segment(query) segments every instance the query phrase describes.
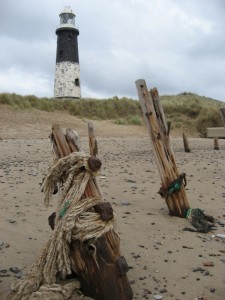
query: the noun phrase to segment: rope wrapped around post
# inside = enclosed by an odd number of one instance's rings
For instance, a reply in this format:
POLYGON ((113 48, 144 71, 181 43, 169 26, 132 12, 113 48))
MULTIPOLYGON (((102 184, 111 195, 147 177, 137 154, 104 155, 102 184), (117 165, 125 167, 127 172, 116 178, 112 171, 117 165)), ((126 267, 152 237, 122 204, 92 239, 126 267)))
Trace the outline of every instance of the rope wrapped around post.
MULTIPOLYGON (((51 200, 55 185, 61 183, 61 192, 59 196, 56 214, 54 231, 51 237, 43 249, 41 254, 31 268, 25 279, 19 280, 12 285, 12 295, 11 299, 15 300, 20 299, 30 299, 31 295, 35 296, 42 291, 51 293, 55 290, 56 295, 58 290, 60 295, 63 293, 64 285, 57 284, 59 280, 63 280, 72 273, 72 264, 70 256, 70 245, 72 240, 78 240, 83 242, 87 240, 93 241, 104 235, 105 233, 115 229, 115 223, 113 214, 111 219, 103 220, 100 213, 93 209, 95 205, 101 204, 103 199, 83 196, 89 180, 96 175, 96 171, 102 166, 99 159, 96 168, 96 157, 95 160, 95 168, 93 168, 93 160, 90 164, 90 157, 82 152, 74 152, 60 159, 49 168, 49 172, 43 183, 43 190, 45 193, 44 201, 46 206, 49 206, 51 200)), ((74 289, 77 289, 77 282, 66 286, 68 297, 62 299, 69 299, 74 289)))

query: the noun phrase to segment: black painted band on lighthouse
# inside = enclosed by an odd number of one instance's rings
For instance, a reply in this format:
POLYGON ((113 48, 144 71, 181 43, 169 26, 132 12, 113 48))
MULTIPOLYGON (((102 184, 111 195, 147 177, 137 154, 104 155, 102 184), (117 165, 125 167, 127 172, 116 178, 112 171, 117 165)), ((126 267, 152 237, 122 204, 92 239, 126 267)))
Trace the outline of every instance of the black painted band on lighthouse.
POLYGON ((64 28, 59 28, 56 30, 57 38, 57 46, 56 63, 65 61, 79 63, 78 46, 78 40, 77 38, 79 34, 79 30, 75 28, 63 27, 64 28))

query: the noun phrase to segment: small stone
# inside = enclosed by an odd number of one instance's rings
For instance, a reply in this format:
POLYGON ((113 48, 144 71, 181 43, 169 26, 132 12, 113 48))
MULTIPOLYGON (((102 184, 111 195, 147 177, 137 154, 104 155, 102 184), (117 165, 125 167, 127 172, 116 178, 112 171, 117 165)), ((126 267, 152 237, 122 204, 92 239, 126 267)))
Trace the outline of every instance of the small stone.
POLYGON ((4 274, 0 274, 0 277, 10 277, 10 274, 6 273, 2 273, 4 274))
POLYGON ((183 248, 188 249, 193 249, 193 247, 187 246, 183 245, 185 246, 182 246, 183 248))
POLYGON ((23 272, 20 272, 16 274, 15 277, 19 279, 21 278, 23 274, 21 273, 23 272))
POLYGON ((225 263, 225 257, 221 257, 220 260, 221 261, 224 263, 225 263))
POLYGON ((220 220, 219 219, 218 224, 223 225, 225 225, 225 221, 220 220))
POLYGON ((159 300, 160 300, 164 297, 161 295, 156 295, 155 294, 154 299, 159 300))
POLYGON ((198 268, 193 269, 193 272, 199 272, 203 273, 205 270, 202 268, 198 267, 198 268))
POLYGON ((140 282, 141 281, 145 279, 145 277, 139 277, 140 282))
POLYGON ((138 254, 135 254, 132 256, 136 259, 142 257, 138 254))
POLYGON ((224 239, 225 239, 225 234, 216 234, 216 238, 217 237, 224 239))
POLYGON ((9 220, 9 223, 13 224, 14 223, 17 221, 13 220, 9 220))
POLYGON ((210 292, 213 293, 215 292, 215 288, 210 288, 210 292))
POLYGON ((4 245, 4 243, 1 239, 0 242, 0 247, 4 245))
POLYGON ((207 262, 203 262, 203 265, 209 267, 215 266, 214 265, 214 263, 210 261, 205 261, 207 262))
POLYGON ((150 290, 146 289, 144 289, 143 293, 143 297, 145 297, 150 294, 152 294, 152 292, 150 290))
POLYGON ((131 204, 127 201, 122 201, 121 204, 125 206, 127 206, 131 204))
POLYGON ((18 273, 22 271, 18 268, 16 267, 15 267, 11 267, 9 270, 12 272, 17 274, 18 273))

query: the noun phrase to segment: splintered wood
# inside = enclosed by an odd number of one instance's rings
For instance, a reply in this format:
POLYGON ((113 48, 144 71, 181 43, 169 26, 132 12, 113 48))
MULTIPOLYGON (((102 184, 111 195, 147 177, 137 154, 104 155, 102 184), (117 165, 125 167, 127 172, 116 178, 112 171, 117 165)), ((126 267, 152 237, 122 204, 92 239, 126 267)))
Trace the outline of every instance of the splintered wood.
MULTIPOLYGON (((120 252, 120 241, 118 235, 114 230, 110 230, 97 239, 84 241, 76 240, 72 240, 70 248, 70 253, 73 269, 81 283, 82 290, 84 294, 99 300, 130 300, 134 297, 126 274, 128 270, 127 262, 120 252)), ((81 150, 78 134, 73 130, 67 129, 65 135, 58 125, 53 125, 51 138, 55 155, 57 159, 65 156, 75 151, 81 150)), ((90 154, 90 162, 89 166, 92 170, 100 168, 101 161, 96 157, 97 153, 97 143, 94 132, 93 123, 88 123, 90 154)), ((113 210, 111 204, 103 201, 92 208, 92 210, 100 215, 102 220, 106 221, 114 219, 113 210)), ((102 199, 101 193, 96 179, 93 176, 88 182, 83 197, 96 199, 97 198, 102 199)))
POLYGON ((186 183, 185 173, 180 174, 177 167, 171 145, 169 136, 170 124, 167 124, 162 106, 160 102, 158 92, 156 88, 152 89, 148 91, 145 81, 141 79, 136 81, 136 85, 139 98, 148 130, 152 146, 152 150, 155 157, 161 178, 162 186, 159 192, 161 196, 165 198, 170 214, 174 216, 185 217, 187 211, 190 207, 189 206, 184 187, 186 183))

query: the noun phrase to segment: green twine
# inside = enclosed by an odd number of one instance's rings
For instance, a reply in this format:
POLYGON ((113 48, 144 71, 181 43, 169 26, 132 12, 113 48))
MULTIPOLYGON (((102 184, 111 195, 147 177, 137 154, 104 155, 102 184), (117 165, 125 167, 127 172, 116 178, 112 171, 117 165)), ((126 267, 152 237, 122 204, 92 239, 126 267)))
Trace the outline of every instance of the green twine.
POLYGON ((190 216, 192 211, 192 208, 189 208, 186 213, 186 216, 185 216, 188 220, 190 216))
POLYGON ((203 210, 199 208, 196 208, 192 209, 194 208, 189 208, 186 213, 186 216, 184 216, 188 219, 189 219, 194 216, 201 216, 203 214, 203 210))
MULTIPOLYGON (((203 233, 206 233, 213 229, 214 218, 212 216, 206 215, 205 215, 203 210, 199 208, 191 208, 189 209, 188 209, 185 215, 185 217, 189 220, 193 227, 195 227, 196 230, 195 231, 203 233)), ((193 230, 189 228, 185 228, 184 230, 190 231, 194 231, 193 230)))
POLYGON ((70 205, 71 201, 69 200, 67 200, 64 204, 59 213, 59 217, 63 218, 66 212, 70 205))
POLYGON ((171 183, 168 187, 168 195, 172 195, 171 194, 180 190, 182 186, 182 182, 174 182, 176 183, 171 183))

